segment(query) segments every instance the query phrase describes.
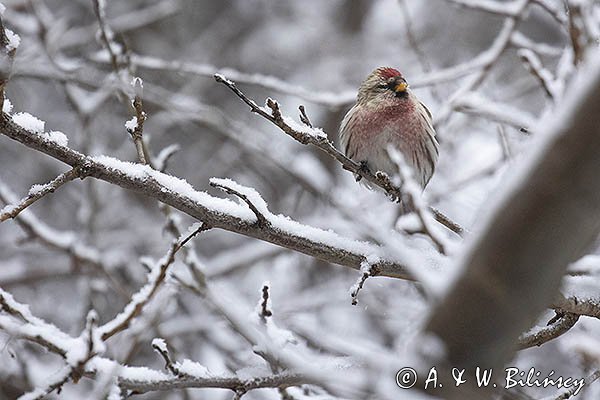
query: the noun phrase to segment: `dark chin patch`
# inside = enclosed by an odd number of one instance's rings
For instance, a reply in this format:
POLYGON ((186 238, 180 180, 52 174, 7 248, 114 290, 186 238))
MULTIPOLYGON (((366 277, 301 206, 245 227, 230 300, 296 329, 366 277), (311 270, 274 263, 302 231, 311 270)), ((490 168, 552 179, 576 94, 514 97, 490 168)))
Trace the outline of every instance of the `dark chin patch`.
POLYGON ((395 92, 395 96, 398 98, 407 98, 408 96, 408 92, 406 91, 403 91, 399 92, 395 92))

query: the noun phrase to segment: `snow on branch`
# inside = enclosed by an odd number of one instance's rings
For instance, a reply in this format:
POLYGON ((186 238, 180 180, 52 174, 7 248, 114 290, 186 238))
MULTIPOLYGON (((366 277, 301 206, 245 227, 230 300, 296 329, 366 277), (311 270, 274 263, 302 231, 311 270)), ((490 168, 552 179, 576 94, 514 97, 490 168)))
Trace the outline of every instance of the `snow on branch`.
POLYGON ((440 233, 434 225, 434 218, 422 199, 422 191, 418 183, 414 179, 412 168, 407 164, 402 154, 394 146, 388 146, 387 151, 391 160, 398 168, 398 176, 392 177, 392 179, 398 179, 396 185, 400 187, 403 193, 401 201, 405 203, 409 210, 415 213, 421 226, 421 231, 431 239, 441 254, 446 254, 448 242, 441 231, 440 233))
POLYGON ((580 316, 581 315, 570 313, 557 313, 556 317, 549 321, 546 327, 533 329, 520 336, 518 342, 518 346, 519 350, 529 348, 535 346, 540 346, 545 343, 556 338, 570 330, 577 322, 580 316))
POLYGON ((199 233, 210 229, 210 225, 200 224, 196 226, 190 232, 178 240, 174 240, 171 245, 167 254, 159 261, 154 264, 148 274, 147 283, 136 293, 131 297, 131 301, 125 307, 123 311, 110 321, 98 328, 103 340, 106 340, 121 331, 127 328, 134 318, 138 316, 142 311, 145 305, 148 304, 166 278, 168 268, 172 265, 175 260, 175 256, 180 249, 190 240, 199 233))
MULTIPOLYGON (((305 121, 303 125, 282 114, 278 103, 272 99, 267 99, 267 108, 258 106, 256 102, 247 97, 242 91, 237 88, 236 84, 222 75, 214 74, 216 81, 225 85, 250 107, 251 111, 270 121, 288 135, 300 143, 313 145, 340 163, 343 168, 368 181, 380 187, 394 200, 402 199, 402 191, 383 175, 374 173, 363 165, 350 159, 337 149, 321 129, 312 127, 304 111, 300 109, 301 120, 305 121)), ((430 208, 436 220, 457 234, 461 234, 464 230, 461 226, 451 220, 436 209, 430 208)))
MULTIPOLYGON (((288 387, 314 382, 314 379, 303 374, 291 372, 285 372, 269 375, 242 378, 237 376, 215 376, 208 374, 206 370, 198 364, 189 360, 174 364, 181 375, 167 374, 145 367, 133 367, 122 365, 113 360, 99 356, 104 349, 100 335, 100 331, 95 325, 94 313, 89 314, 85 328, 79 338, 72 337, 50 324, 32 315, 27 306, 17 302, 10 294, 0 288, 0 310, 8 315, 0 314, 0 328, 16 337, 34 342, 63 357, 68 364, 61 371, 47 386, 28 393, 26 399, 41 399, 49 392, 60 388, 69 380, 76 382, 82 376, 92 377, 100 373, 115 377, 119 388, 140 394, 155 391, 189 388, 220 388, 246 392, 254 389, 288 387)), ((152 344, 162 350, 167 349, 156 339, 152 344)))
POLYGON ((24 198, 17 204, 10 204, 1 209, 0 210, 0 223, 9 219, 14 218, 20 213, 35 202, 48 194, 52 193, 66 183, 71 181, 78 177, 78 172, 76 168, 74 168, 69 171, 61 174, 58 177, 47 183, 42 185, 35 185, 31 187, 28 193, 28 196, 24 198))
POLYGON ((528 132, 535 130, 536 122, 536 118, 525 111, 514 108, 506 104, 494 102, 475 92, 467 92, 453 102, 455 110, 479 116, 494 121, 509 125, 528 132))
MULTIPOLYGON (((596 178, 600 167, 600 114, 596 112, 600 107, 600 53, 597 49, 595 53, 581 69, 567 94, 562 98, 557 111, 538 126, 537 131, 543 133, 532 145, 530 154, 522 163, 513 180, 506 185, 488 214, 485 227, 464 254, 459 275, 432 313, 427 326, 427 331, 439 337, 447 349, 440 362, 467 367, 496 368, 510 359, 518 342, 519 335, 532 324, 549 304, 566 312, 598 316, 597 301, 590 301, 582 307, 576 299, 554 299, 568 265, 581 256, 582 250, 596 239, 600 229, 600 181, 596 178), (488 328, 474 330, 473 326, 488 328)), ((444 387, 444 398, 465 398, 460 392, 444 387)))
POLYGON ((79 166, 82 177, 94 177, 127 189, 141 193, 167 204, 215 228, 228 230, 275 244, 327 261, 360 270, 362 262, 372 256, 379 257, 380 261, 372 265, 374 275, 381 275, 404 279, 412 279, 405 266, 405 261, 386 258, 379 247, 370 243, 358 241, 343 237, 335 233, 300 224, 282 216, 277 216, 271 221, 273 226, 261 227, 255 224, 257 218, 251 211, 228 200, 220 199, 195 190, 185 181, 159 172, 146 165, 136 165, 108 157, 90 157, 71 149, 44 140, 37 135, 22 128, 15 124, 5 115, 0 122, 0 133, 31 148, 49 155, 74 167, 79 166))

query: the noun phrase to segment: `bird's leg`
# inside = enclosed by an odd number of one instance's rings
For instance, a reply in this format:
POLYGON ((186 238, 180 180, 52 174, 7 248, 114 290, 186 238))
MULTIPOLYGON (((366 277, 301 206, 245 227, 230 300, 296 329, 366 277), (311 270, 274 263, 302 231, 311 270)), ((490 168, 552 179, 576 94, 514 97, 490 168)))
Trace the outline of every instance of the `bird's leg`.
MULTIPOLYGON (((363 160, 359 162, 360 165, 358 170, 361 172, 366 173, 370 173, 370 170, 368 164, 366 160, 363 160)), ((362 176, 361 175, 357 173, 355 176, 356 181, 359 182, 362 178, 362 176)))

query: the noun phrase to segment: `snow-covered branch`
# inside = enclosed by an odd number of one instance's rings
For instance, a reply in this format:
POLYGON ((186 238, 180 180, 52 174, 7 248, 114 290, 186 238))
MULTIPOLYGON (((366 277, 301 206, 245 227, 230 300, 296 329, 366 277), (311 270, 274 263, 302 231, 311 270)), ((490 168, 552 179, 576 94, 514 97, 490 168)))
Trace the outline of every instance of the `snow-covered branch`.
MULTIPOLYGON (((371 171, 362 164, 356 162, 347 157, 333 145, 323 130, 306 124, 302 125, 291 118, 282 114, 278 103, 271 99, 267 99, 267 107, 260 107, 257 103, 246 96, 242 91, 238 89, 234 82, 219 74, 214 74, 217 82, 222 83, 231 90, 250 107, 251 111, 257 114, 271 122, 297 141, 305 145, 309 144, 313 145, 341 164, 342 168, 382 188, 392 199, 397 200, 403 198, 402 190, 391 182, 384 174, 377 174, 377 171, 371 171)), ((438 222, 459 235, 464 232, 463 228, 438 210, 431 208, 433 214, 438 222)), ((306 115, 301 107, 301 118, 306 120, 306 115)))
MULTIPOLYGON (((596 177, 600 162, 600 114, 594 112, 600 107, 600 53, 596 52, 595 56, 579 74, 576 82, 555 113, 540 125, 538 131, 545 132, 534 152, 521 166, 516 178, 505 189, 488 217, 485 229, 471 245, 464 257, 461 273, 447 294, 431 315, 427 329, 443 341, 446 349, 445 362, 470 368, 477 366, 491 368, 501 365, 509 359, 519 336, 553 300, 567 266, 581 255, 581 250, 598 236, 600 225, 600 182, 596 177), (489 327, 485 329, 472 330, 472 326, 489 327), (548 226, 554 227, 552 232, 548 232, 548 226), (487 309, 482 313, 482 304, 487 309)), ((567 312, 573 312, 574 301, 564 300, 560 308, 567 312)), ((457 392, 450 391, 444 394, 449 398, 466 398, 457 392)))
MULTIPOLYGON (((377 246, 342 237, 334 233, 302 225, 281 216, 274 216, 270 226, 261 227, 256 224, 256 217, 246 209, 229 201, 215 198, 205 193, 196 191, 184 181, 152 169, 148 166, 136 165, 107 157, 90 157, 46 139, 15 124, 8 115, 4 115, 0 125, 0 133, 29 147, 42 152, 74 167, 78 167, 82 176, 94 177, 127 189, 133 190, 165 203, 213 227, 227 230, 263 240, 331 262, 357 269, 366 258, 372 255, 382 256, 377 246)), ((382 257, 381 261, 372 266, 375 274, 405 279, 411 279, 401 260, 390 260, 382 257)))
MULTIPOLYGON (((27 197, 23 198, 18 204, 9 204, 0 210, 0 223, 8 219, 17 217, 21 212, 46 195, 52 193, 64 184, 77 178, 78 174, 77 169, 71 169, 70 171, 60 174, 58 177, 47 183, 42 185, 35 185, 30 188, 27 197)), ((0 181, 0 186, 3 184, 0 181)), ((1 187, 0 192, 3 191, 1 187)))

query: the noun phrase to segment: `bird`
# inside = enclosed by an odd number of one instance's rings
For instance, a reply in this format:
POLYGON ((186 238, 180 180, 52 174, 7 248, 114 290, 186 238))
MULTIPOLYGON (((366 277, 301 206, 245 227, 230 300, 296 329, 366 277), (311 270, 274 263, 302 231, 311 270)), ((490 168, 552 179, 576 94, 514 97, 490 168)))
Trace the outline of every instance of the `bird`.
POLYGON ((360 85, 356 102, 346 114, 341 123, 339 131, 339 137, 342 150, 347 157, 367 168, 372 172, 382 171, 391 177, 398 175, 398 166, 390 157, 388 149, 390 145, 403 156, 405 163, 411 167, 414 180, 424 189, 434 173, 439 154, 439 147, 432 121, 432 114, 410 89, 405 77, 396 69, 389 67, 378 67, 360 85))

